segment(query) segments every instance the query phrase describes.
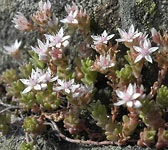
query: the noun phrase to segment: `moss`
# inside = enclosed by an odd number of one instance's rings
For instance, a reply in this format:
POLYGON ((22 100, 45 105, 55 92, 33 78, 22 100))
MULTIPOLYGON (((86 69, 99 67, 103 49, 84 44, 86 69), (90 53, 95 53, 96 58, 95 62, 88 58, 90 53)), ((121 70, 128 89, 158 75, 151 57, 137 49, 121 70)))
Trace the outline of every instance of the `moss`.
POLYGON ((133 18, 137 24, 142 27, 142 24, 146 30, 148 27, 148 29, 152 28, 154 23, 156 12, 156 2, 153 0, 136 0, 136 4, 132 11, 132 14, 133 18))

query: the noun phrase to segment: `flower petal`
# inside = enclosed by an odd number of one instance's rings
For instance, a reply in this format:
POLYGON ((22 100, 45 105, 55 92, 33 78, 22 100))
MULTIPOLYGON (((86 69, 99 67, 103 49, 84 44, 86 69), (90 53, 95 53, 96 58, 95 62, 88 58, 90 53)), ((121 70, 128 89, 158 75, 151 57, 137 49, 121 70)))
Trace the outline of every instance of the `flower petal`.
POLYGON ((32 89, 31 85, 30 87, 29 85, 27 88, 26 87, 22 93, 23 94, 30 92, 32 89))
POLYGON ((152 59, 150 55, 146 55, 145 58, 145 59, 151 63, 152 63, 152 59))
POLYGON ((142 59, 143 57, 141 54, 137 56, 134 62, 135 63, 136 63, 142 59))
POLYGON ((153 47, 148 50, 150 53, 156 52, 154 51, 158 50, 159 47, 153 47))

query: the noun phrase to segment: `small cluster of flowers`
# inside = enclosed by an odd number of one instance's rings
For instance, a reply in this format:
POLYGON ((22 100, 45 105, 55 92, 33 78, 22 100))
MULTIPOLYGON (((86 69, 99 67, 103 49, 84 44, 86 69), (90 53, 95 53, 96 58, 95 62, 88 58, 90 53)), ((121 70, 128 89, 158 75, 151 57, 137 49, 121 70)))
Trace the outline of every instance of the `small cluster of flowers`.
POLYGON ((47 60, 49 56, 50 55, 52 59, 53 60, 57 60, 62 58, 62 49, 68 46, 69 42, 68 40, 70 37, 69 35, 65 36, 64 37, 64 33, 63 28, 61 28, 56 35, 49 35, 47 34, 45 35, 46 39, 46 43, 44 43, 38 39, 38 47, 34 48, 34 47, 31 48, 35 51, 34 52, 38 54, 40 62, 41 61, 47 61, 47 60))
POLYGON ((57 80, 58 79, 57 75, 56 77, 52 77, 52 74, 50 69, 48 68, 49 69, 45 72, 42 70, 38 68, 36 70, 32 69, 31 75, 29 79, 20 79, 20 80, 23 84, 27 85, 27 88, 25 89, 24 90, 22 93, 23 94, 30 92, 32 90, 43 90, 47 88, 47 83, 49 82, 53 82, 57 80))
POLYGON ((143 59, 144 57, 148 62, 152 63, 151 53, 156 52, 154 51, 158 50, 158 47, 151 47, 151 43, 149 39, 146 37, 149 36, 140 32, 139 33, 137 29, 135 32, 135 29, 133 25, 131 25, 127 33, 126 31, 119 28, 118 29, 119 32, 121 37, 120 39, 116 39, 117 42, 124 42, 124 43, 127 47, 132 48, 133 45, 133 48, 137 54, 136 59, 135 57, 134 63, 136 63, 143 59), (137 44, 138 42, 138 46, 137 44))
POLYGON ((87 87, 81 84, 76 84, 74 81, 74 79, 72 79, 68 81, 63 80, 59 79, 57 81, 58 85, 54 85, 56 86, 52 89, 55 91, 61 91, 66 94, 70 95, 74 98, 78 98, 79 100, 79 98, 84 96, 86 94, 92 93, 93 89, 93 85, 89 87, 87 87))
POLYGON ((68 5, 65 6, 65 9, 68 14, 69 15, 65 18, 59 21, 61 22, 68 25, 72 27, 75 27, 76 29, 76 27, 84 31, 85 29, 86 31, 88 27, 89 28, 90 23, 90 19, 86 12, 86 10, 81 7, 83 6, 78 6, 73 2, 72 1, 72 6, 68 5))
POLYGON ((45 90, 47 87, 47 83, 52 82, 58 81, 57 82, 53 87, 53 91, 60 92, 61 92, 67 95, 71 95, 74 98, 80 99, 78 98, 82 97, 87 94, 91 94, 93 90, 93 85, 89 87, 87 87, 81 84, 76 84, 74 80, 75 79, 72 79, 68 81, 63 80, 59 79, 58 80, 58 76, 53 77, 52 74, 51 70, 48 68, 49 69, 45 72, 42 70, 38 68, 36 70, 32 69, 32 71, 31 75, 29 79, 20 79, 21 82, 27 86, 23 91, 22 94, 24 94, 30 92, 32 90, 45 90))
POLYGON ((119 101, 116 103, 114 103, 115 106, 119 106, 125 104, 129 107, 136 108, 138 108, 142 106, 141 102, 140 101, 143 97, 144 99, 144 95, 143 93, 144 89, 142 85, 141 86, 139 89, 137 88, 136 84, 133 85, 130 83, 127 88, 128 89, 123 90, 125 91, 116 90, 116 93, 120 100, 121 101, 119 101))
POLYGON ((45 24, 49 21, 49 20, 51 16, 51 4, 49 0, 46 1, 48 2, 44 2, 40 1, 39 4, 39 9, 36 13, 31 16, 31 17, 35 23, 36 22, 38 24, 42 24, 40 25, 45 24))
POLYGON ((110 51, 107 46, 109 40, 113 38, 114 36, 114 34, 108 35, 106 31, 106 30, 100 35, 102 36, 97 36, 93 35, 91 36, 93 40, 94 45, 92 45, 92 48, 96 50, 100 55, 99 57, 97 56, 96 55, 96 59, 93 65, 92 66, 92 70, 102 72, 100 73, 104 73, 103 74, 108 72, 110 68, 114 67, 115 66, 115 62, 113 61, 113 57, 110 52, 110 51), (109 50, 106 50, 107 49, 109 50))

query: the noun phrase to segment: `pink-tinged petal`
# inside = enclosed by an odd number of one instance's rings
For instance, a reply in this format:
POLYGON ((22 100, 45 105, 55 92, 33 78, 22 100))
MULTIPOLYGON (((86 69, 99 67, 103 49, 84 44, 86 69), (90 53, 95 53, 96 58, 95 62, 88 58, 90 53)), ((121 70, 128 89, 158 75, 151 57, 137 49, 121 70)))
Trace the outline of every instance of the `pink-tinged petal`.
POLYGON ((53 78, 48 82, 53 82, 57 80, 58 78, 58 76, 57 76, 53 78))
POLYGON ((132 24, 129 29, 128 33, 134 33, 135 29, 133 24, 132 24))
POLYGON ((107 37, 108 34, 107 33, 105 29, 104 32, 102 34, 103 37, 107 37))
POLYGON ((152 59, 150 55, 146 55, 145 58, 145 59, 151 63, 152 63, 152 59))
POLYGON ((158 34, 156 29, 154 28, 151 29, 152 37, 157 35, 158 34))
MULTIPOLYGON (((142 35, 142 33, 140 32, 138 33, 136 33, 133 37, 134 39, 142 35)), ((148 35, 147 34, 147 36, 148 36, 148 35)))
POLYGON ((130 83, 127 89, 127 93, 130 95, 132 95, 134 92, 133 85, 130 83))
POLYGON ((134 106, 137 108, 141 107, 142 106, 141 102, 137 100, 137 101, 134 102, 134 106))
POLYGON ((41 86, 41 87, 43 90, 47 88, 47 84, 46 83, 42 83, 41 86))
POLYGON ((115 34, 114 34, 107 36, 107 40, 109 40, 114 37, 115 34))
POLYGON ((61 46, 61 43, 57 43, 56 46, 58 48, 62 47, 61 46))
POLYGON ((142 95, 140 93, 136 93, 134 94, 133 94, 132 98, 135 99, 136 99, 142 95))
POLYGON ((118 30, 121 37, 124 36, 125 33, 126 32, 119 28, 116 30, 118 30))
POLYGON ((30 92, 32 89, 32 88, 33 87, 29 86, 25 89, 24 90, 22 93, 23 94, 30 92))
POLYGON ((150 41, 146 39, 145 38, 143 45, 144 48, 147 49, 150 47, 150 41))
POLYGON ((117 42, 123 42, 127 40, 124 39, 116 39, 117 42))
POLYGON ((133 47, 135 50, 136 51, 140 53, 142 50, 143 49, 137 46, 133 46, 133 47))
POLYGON ((75 19, 71 22, 74 24, 78 24, 78 20, 76 19, 75 19))
POLYGON ((62 43, 63 47, 67 47, 69 45, 69 41, 65 41, 62 43))
POLYGON ((66 37, 65 35, 62 39, 62 41, 64 41, 70 38, 70 36, 68 34, 66 37))
POLYGON ((58 36, 59 34, 62 38, 64 33, 63 34, 63 29, 62 26, 58 33, 58 36))
POLYGON ((61 87, 54 87, 53 90, 56 91, 60 91, 64 89, 60 86, 61 87))
POLYGON ((127 103, 123 100, 120 101, 116 103, 114 103, 115 106, 119 106, 124 104, 127 103))
POLYGON ((130 101, 125 104, 129 107, 133 107, 133 103, 134 102, 130 101))
POLYGON ((62 86, 64 83, 62 80, 59 79, 57 80, 58 84, 62 86))
POLYGON ((141 54, 137 56, 134 62, 135 63, 136 63, 142 59, 143 57, 141 54))
POLYGON ((34 86, 34 89, 37 90, 41 90, 41 86, 38 84, 34 86))
POLYGON ((70 90, 69 89, 65 89, 65 92, 69 94, 70 92, 70 90))
POLYGON ((121 99, 124 97, 124 92, 117 90, 116 91, 117 96, 121 99))
POLYGON ((148 50, 150 53, 156 52, 154 51, 158 50, 159 47, 153 47, 148 50))
POLYGON ((30 84, 30 81, 27 79, 20 79, 20 80, 23 84, 28 85, 30 84))

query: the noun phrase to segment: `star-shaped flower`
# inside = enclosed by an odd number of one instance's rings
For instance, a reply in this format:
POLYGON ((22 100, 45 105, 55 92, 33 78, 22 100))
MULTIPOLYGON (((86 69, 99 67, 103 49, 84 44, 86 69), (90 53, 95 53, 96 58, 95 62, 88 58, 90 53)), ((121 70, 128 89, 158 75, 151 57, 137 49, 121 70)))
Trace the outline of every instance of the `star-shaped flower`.
POLYGON ((66 94, 70 94, 72 92, 70 91, 75 91, 76 88, 80 88, 78 87, 81 85, 77 84, 74 83, 74 79, 67 81, 59 79, 57 81, 60 86, 57 86, 52 89, 55 91, 64 91, 66 94))
POLYGON ((25 89, 24 90, 22 93, 23 94, 30 92, 32 89, 37 90, 41 90, 43 88, 40 84, 39 79, 43 74, 42 70, 38 68, 37 67, 36 72, 33 68, 31 74, 31 75, 29 79, 20 79, 20 80, 23 84, 27 85, 27 88, 25 89))
POLYGON ((69 43, 70 42, 66 39, 69 39, 71 37, 69 35, 65 36, 64 37, 64 32, 62 27, 56 35, 45 35, 47 40, 51 41, 50 42, 49 46, 51 47, 56 46, 54 47, 61 48, 62 46, 62 48, 66 47, 69 43))
POLYGON ((49 41, 47 40, 45 44, 40 40, 38 38, 37 42, 38 40, 38 47, 34 48, 35 47, 31 47, 35 53, 37 53, 39 57, 39 60, 43 60, 41 61, 46 60, 47 60, 48 52, 49 45, 49 41))
POLYGON ((110 39, 114 37, 114 34, 108 35, 105 29, 104 32, 100 35, 102 36, 90 36, 92 37, 94 41, 93 41, 95 45, 103 44, 107 44, 110 39))
POLYGON ((126 31, 119 28, 118 29, 119 32, 121 37, 120 39, 116 39, 117 42, 133 42, 134 39, 138 37, 143 33, 137 31, 139 30, 134 31, 136 30, 135 29, 133 25, 134 24, 132 24, 129 29, 127 33, 126 31))
POLYGON ((70 24, 78 24, 78 20, 76 19, 78 12, 78 10, 77 10, 74 12, 71 11, 66 18, 65 18, 59 21, 61 22, 67 24, 65 23, 70 24))
POLYGON ((143 58, 144 58, 151 63, 152 63, 152 59, 150 55, 152 53, 156 51, 159 47, 151 47, 151 43, 149 39, 146 39, 142 42, 140 42, 140 47, 136 46, 133 46, 133 47, 135 50, 136 51, 139 53, 134 62, 136 63, 142 59, 143 58))
POLYGON ((19 29, 17 30, 28 31, 32 29, 32 25, 27 19, 21 12, 18 12, 15 16, 12 21, 15 25, 15 28, 19 29))
POLYGON ((15 56, 16 56, 19 50, 19 48, 22 42, 20 41, 19 43, 18 40, 15 40, 15 43, 9 46, 3 46, 5 50, 5 51, 8 55, 15 56))
POLYGON ((129 107, 132 107, 137 108, 142 106, 140 105, 142 105, 140 101, 136 99, 138 98, 143 95, 141 94, 143 93, 137 93, 136 90, 136 84, 134 84, 134 86, 130 83, 126 91, 122 92, 124 91, 116 90, 117 97, 118 95, 119 99, 121 100, 116 103, 114 103, 115 106, 119 106, 125 104, 129 107))

